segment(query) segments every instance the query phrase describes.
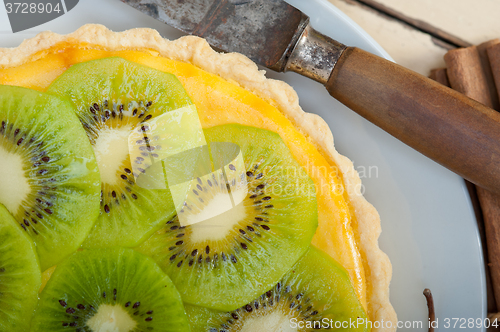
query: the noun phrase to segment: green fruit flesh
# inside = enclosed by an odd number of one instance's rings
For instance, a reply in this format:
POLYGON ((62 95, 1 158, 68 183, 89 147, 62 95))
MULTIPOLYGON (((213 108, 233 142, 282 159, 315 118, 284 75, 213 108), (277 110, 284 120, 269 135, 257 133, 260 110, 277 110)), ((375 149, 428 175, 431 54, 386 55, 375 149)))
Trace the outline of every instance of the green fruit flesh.
POLYGON ((0 183, 0 203, 4 204, 15 218, 19 227, 23 227, 35 242, 40 259, 42 270, 52 266, 78 248, 87 236, 98 215, 99 207, 99 174, 97 164, 91 147, 70 103, 55 96, 20 87, 0 86, 0 169, 2 176, 0 183))
POLYGON ((334 330, 353 331, 361 332, 370 330, 366 314, 357 298, 347 273, 344 268, 324 253, 313 247, 298 261, 276 286, 235 311, 223 312, 186 304, 186 310, 193 332, 223 332, 280 331, 315 331, 320 327, 330 327, 334 330))
MULTIPOLYGON (((164 116, 194 106, 176 76, 118 58, 106 58, 73 65, 54 81, 46 93, 18 87, 0 86, 0 169, 4 175, 0 182, 0 331, 59 331, 90 332, 193 331, 197 332, 312 331, 319 325, 366 320, 367 316, 357 298, 346 270, 325 254, 310 245, 318 223, 316 192, 313 182, 294 158, 278 134, 263 129, 233 124, 204 129, 205 152, 191 152, 202 145, 203 136, 196 126, 179 127, 178 132, 149 130, 151 123, 167 123, 164 116), (58 265, 37 301, 42 271, 58 265), (220 154, 239 155, 242 161, 227 162, 220 154), (131 147, 131 135, 134 131, 144 136, 131 147), (208 162, 201 166, 194 160, 206 152, 208 162), (167 174, 176 174, 176 181, 167 180, 167 174), (179 192, 184 194, 181 204, 176 200, 179 192), (191 179, 174 191, 181 180, 191 179), (226 210, 220 207, 229 202, 233 206, 226 210), (165 188, 156 187, 160 178, 165 188), (217 143, 233 145, 222 148, 217 143), (82 244, 85 249, 75 253, 82 244)), ((348 331, 369 331, 364 324, 348 331)))
MULTIPOLYGON (((245 168, 240 172, 231 164, 225 169, 229 184, 233 179, 246 178, 248 191, 242 203, 227 211, 210 219, 189 226, 181 226, 177 217, 171 220, 137 249, 155 260, 174 282, 185 302, 221 310, 235 310, 275 285, 290 268, 307 250, 317 226, 317 205, 313 182, 294 159, 279 135, 266 130, 238 125, 224 125, 204 130, 207 142, 229 142, 240 146, 245 168), (283 189, 290 184, 287 190, 283 189)), ((213 175, 211 181, 198 179, 195 189, 188 196, 181 213, 187 213, 188 209, 202 209, 211 206, 211 201, 225 186, 219 177, 213 175)))
POLYGON ((82 331, 91 332, 119 332, 174 331, 185 332, 190 330, 180 296, 171 281, 151 259, 130 249, 118 248, 106 248, 104 249, 91 249, 77 252, 58 266, 41 294, 41 298, 32 325, 32 332, 82 331))
POLYGON ((38 300, 37 294, 41 284, 41 274, 40 267, 34 244, 25 231, 20 228, 17 223, 4 206, 0 204, 0 331, 28 331, 32 316, 38 300))
MULTIPOLYGON (((102 181, 100 215, 95 227, 84 245, 86 247, 136 246, 160 227, 162 222, 175 214, 175 210, 169 191, 149 189, 137 185, 135 181, 136 174, 131 164, 128 138, 134 128, 149 129, 142 124, 166 113, 192 104, 187 94, 178 80, 174 75, 166 73, 119 58, 104 58, 74 65, 52 83, 47 91, 68 97, 76 107, 77 115, 84 127, 95 151, 102 181)), ((160 149, 153 136, 146 146, 141 146, 140 149, 160 149)), ((146 161, 139 154, 133 162, 139 164, 146 169, 149 165, 143 165, 146 161)))

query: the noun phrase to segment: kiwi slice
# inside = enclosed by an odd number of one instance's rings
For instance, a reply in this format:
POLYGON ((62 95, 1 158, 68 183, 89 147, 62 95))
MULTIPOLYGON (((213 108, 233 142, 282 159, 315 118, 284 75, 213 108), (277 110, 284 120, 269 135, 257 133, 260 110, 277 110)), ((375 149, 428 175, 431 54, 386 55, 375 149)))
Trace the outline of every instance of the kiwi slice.
POLYGON ((159 331, 163 332, 176 331, 190 331, 189 326, 180 295, 168 277, 151 259, 131 249, 121 248, 101 248, 84 250, 75 253, 57 267, 41 294, 41 298, 33 320, 31 332, 40 332, 74 331, 81 332, 136 332, 159 331))
POLYGON ((193 332, 225 332, 238 331, 242 332, 259 331, 314 331, 320 329, 327 329, 349 331, 369 331, 370 324, 367 320, 367 316, 355 293, 346 270, 329 256, 317 249, 311 246, 307 252, 277 284, 269 290, 240 308, 229 312, 223 312, 186 304, 186 310, 193 332))
POLYGON ((38 258, 33 241, 28 236, 18 225, 16 221, 2 204, 0 204, 0 331, 25 331, 29 330, 31 319, 38 301, 38 290, 41 284, 41 272, 38 258))
MULTIPOLYGON (((205 129, 205 137, 211 147, 216 143, 232 143, 240 148, 244 164, 243 168, 230 164, 224 166, 226 175, 222 176, 214 170, 210 178, 197 178, 195 187, 187 197, 180 214, 199 208, 200 213, 217 205, 218 193, 227 187, 232 194, 236 179, 246 178, 247 192, 241 203, 228 210, 209 219, 185 226, 180 225, 178 216, 170 220, 163 227, 136 249, 151 256, 170 277, 180 292, 185 302, 222 310, 233 310, 247 303, 276 284, 289 269, 306 251, 317 227, 317 204, 314 184, 307 174, 296 161, 278 134, 258 128, 231 124, 205 129)), ((211 148, 214 163, 214 152, 211 148)))
POLYGON ((3 175, 0 184, 0 200, 15 218, 17 222, 34 240, 40 259, 42 270, 50 267, 77 249, 85 239, 98 216, 100 187, 98 167, 91 147, 70 103, 55 96, 20 87, 0 86, 0 171, 3 175))
MULTIPOLYGON (((134 129, 141 128, 146 134, 150 128, 144 122, 153 121, 158 115, 193 104, 179 81, 174 75, 163 72, 119 58, 115 57, 95 60, 74 65, 55 80, 49 88, 48 92, 68 97, 76 107, 76 112, 94 149, 100 172, 102 185, 101 192, 101 206, 99 218, 84 247, 135 246, 160 227, 162 222, 176 213, 169 190, 154 190, 136 185, 134 169, 131 164, 128 138, 134 129)), ((155 136, 145 144, 139 143, 143 154, 162 147, 155 143, 155 136)), ((148 161, 139 155, 135 157, 133 163, 142 164, 148 161)))

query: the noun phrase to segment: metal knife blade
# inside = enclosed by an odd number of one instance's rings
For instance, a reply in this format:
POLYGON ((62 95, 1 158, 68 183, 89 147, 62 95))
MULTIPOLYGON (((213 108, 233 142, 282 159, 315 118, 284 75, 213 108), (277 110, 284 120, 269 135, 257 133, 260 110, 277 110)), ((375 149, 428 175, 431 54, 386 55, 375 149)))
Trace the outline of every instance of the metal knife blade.
POLYGON ((161 21, 186 33, 205 38, 213 47, 226 52, 238 52, 244 54, 261 65, 278 70, 286 56, 299 38, 307 25, 309 19, 305 14, 281 0, 136 0, 120 0, 123 2, 161 21))

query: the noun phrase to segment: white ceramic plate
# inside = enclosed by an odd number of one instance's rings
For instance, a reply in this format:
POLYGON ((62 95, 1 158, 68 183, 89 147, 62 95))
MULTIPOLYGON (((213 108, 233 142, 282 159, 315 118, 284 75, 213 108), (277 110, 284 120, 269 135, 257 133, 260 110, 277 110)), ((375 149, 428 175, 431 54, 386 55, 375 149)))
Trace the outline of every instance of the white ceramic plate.
MULTIPOLYGON (((321 115, 329 124, 334 134, 337 150, 352 159, 363 180, 366 198, 378 209, 381 216, 383 233, 380 238, 380 246, 389 256, 393 265, 393 278, 391 286, 391 300, 402 322, 427 322, 427 310, 422 291, 427 287, 433 291, 440 330, 445 331, 445 319, 485 318, 486 308, 485 277, 479 237, 470 201, 462 179, 411 149, 357 115, 330 97, 321 85, 292 73, 283 74, 269 73, 270 77, 285 80, 297 90, 304 110, 321 115)), ((11 33, 4 7, 0 7, 0 47, 16 47, 24 38, 29 38, 41 31, 50 30, 60 33, 70 33, 85 23, 100 23, 116 31, 137 27, 149 27, 157 29, 162 35, 171 39, 179 37, 181 33, 146 16, 116 0, 82 0, 75 8, 63 16, 45 24, 17 34, 11 33)), ((340 11, 325 0, 287 0, 311 17, 311 22, 316 29, 346 44, 360 47, 389 59, 388 54, 365 32, 340 11)), ((417 330, 417 328, 403 328, 399 330, 417 330)))

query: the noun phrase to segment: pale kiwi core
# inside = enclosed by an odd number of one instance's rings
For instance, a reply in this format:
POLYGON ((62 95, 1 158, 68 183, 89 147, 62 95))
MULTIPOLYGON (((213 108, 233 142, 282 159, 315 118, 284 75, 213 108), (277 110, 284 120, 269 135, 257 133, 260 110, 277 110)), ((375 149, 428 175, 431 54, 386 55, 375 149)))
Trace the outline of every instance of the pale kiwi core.
POLYGON ((290 318, 286 315, 279 311, 276 310, 264 316, 251 317, 244 322, 243 326, 240 331, 241 332, 269 331, 280 332, 294 332, 299 330, 292 326, 290 318))
POLYGON ((114 305, 104 304, 99 306, 98 312, 87 321, 86 324, 94 332, 128 332, 133 330, 137 327, 137 322, 133 319, 130 316, 123 308, 121 305, 118 304, 114 305))
POLYGON ((117 128, 106 128, 99 132, 99 136, 93 146, 102 181, 111 185, 115 185, 118 181, 117 173, 122 163, 128 158, 129 154, 128 136, 130 135, 132 129, 128 126, 124 126, 117 128))
MULTIPOLYGON (((222 213, 198 223, 191 225, 191 241, 194 243, 198 243, 206 241, 215 241, 224 240, 234 226, 244 219, 247 215, 245 203, 244 201, 234 207, 222 213)), ((218 195, 216 195, 207 205, 201 213, 208 215, 213 215, 215 212, 205 211, 206 210, 217 209, 218 203, 218 195)))
POLYGON ((24 163, 21 156, 7 151, 5 148, 0 145, 0 170, 1 174, 4 174, 0 182, 0 202, 14 215, 16 214, 22 202, 27 199, 28 195, 32 191, 24 170, 24 163))

